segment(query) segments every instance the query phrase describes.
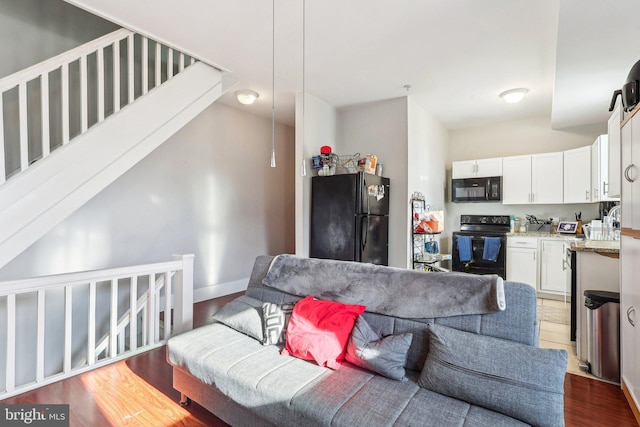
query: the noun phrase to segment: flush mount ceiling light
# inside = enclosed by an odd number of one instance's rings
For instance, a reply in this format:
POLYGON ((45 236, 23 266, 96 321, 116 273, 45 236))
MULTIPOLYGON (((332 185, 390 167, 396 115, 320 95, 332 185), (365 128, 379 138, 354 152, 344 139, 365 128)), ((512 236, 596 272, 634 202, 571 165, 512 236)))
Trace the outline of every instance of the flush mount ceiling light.
POLYGON ((239 90, 235 92, 235 94, 237 99, 240 103, 245 105, 249 105, 255 102, 255 101, 259 96, 260 95, 256 92, 251 90, 239 90))
POLYGON ((502 92, 499 96, 504 99, 505 102, 512 104, 519 103, 524 97, 528 93, 528 89, 524 88, 517 88, 502 92))

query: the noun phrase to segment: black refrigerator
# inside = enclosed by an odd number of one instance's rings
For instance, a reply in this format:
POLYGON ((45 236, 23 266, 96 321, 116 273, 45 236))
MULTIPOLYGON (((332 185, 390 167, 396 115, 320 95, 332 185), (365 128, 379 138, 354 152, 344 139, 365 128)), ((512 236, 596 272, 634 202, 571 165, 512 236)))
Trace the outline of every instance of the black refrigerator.
POLYGON ((359 173, 328 176, 317 176, 312 178, 310 244, 310 257, 371 263, 381 265, 388 265, 389 196, 390 179, 360 172, 359 173))

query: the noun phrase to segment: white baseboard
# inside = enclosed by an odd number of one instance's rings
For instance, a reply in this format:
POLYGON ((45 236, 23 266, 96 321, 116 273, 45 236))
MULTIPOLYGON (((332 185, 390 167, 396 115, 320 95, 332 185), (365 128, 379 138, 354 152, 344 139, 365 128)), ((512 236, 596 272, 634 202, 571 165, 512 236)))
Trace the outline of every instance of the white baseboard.
POLYGON ((249 280, 249 277, 238 280, 217 284, 201 288, 194 289, 194 303, 203 301, 223 296, 239 292, 246 291, 249 280))

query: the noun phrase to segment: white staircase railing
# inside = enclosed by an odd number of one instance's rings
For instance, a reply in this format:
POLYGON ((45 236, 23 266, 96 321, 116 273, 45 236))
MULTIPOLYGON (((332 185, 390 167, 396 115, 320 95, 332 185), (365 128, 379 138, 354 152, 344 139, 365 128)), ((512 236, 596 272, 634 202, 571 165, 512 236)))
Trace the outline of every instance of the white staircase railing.
POLYGON ((170 262, 96 271, 73 273, 0 283, 0 313, 4 312, 5 322, 0 322, 0 350, 0 400, 37 388, 163 345, 172 334, 193 329, 193 255, 183 255, 170 262), (25 324, 35 322, 35 331, 25 324), (32 343, 33 348, 25 349, 25 342, 32 343), (63 336, 61 343, 55 340, 56 335, 63 336), (104 336, 99 341, 95 336, 104 336))
POLYGON ((194 63, 195 59, 171 48, 125 29, 121 29, 0 80, 0 184, 10 177, 26 169, 37 160, 47 157, 55 149, 66 144, 74 137, 85 132, 91 127, 164 82, 194 63))

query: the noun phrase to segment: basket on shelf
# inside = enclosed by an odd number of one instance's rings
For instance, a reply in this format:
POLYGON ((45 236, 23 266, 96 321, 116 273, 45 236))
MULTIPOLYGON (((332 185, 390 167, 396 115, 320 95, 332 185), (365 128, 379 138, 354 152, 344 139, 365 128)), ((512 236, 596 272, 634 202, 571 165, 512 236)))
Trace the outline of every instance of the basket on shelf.
POLYGON ((337 163, 336 172, 338 174, 343 174, 354 173, 358 172, 358 160, 360 159, 360 155, 361 154, 357 153, 352 155, 339 155, 337 163))

